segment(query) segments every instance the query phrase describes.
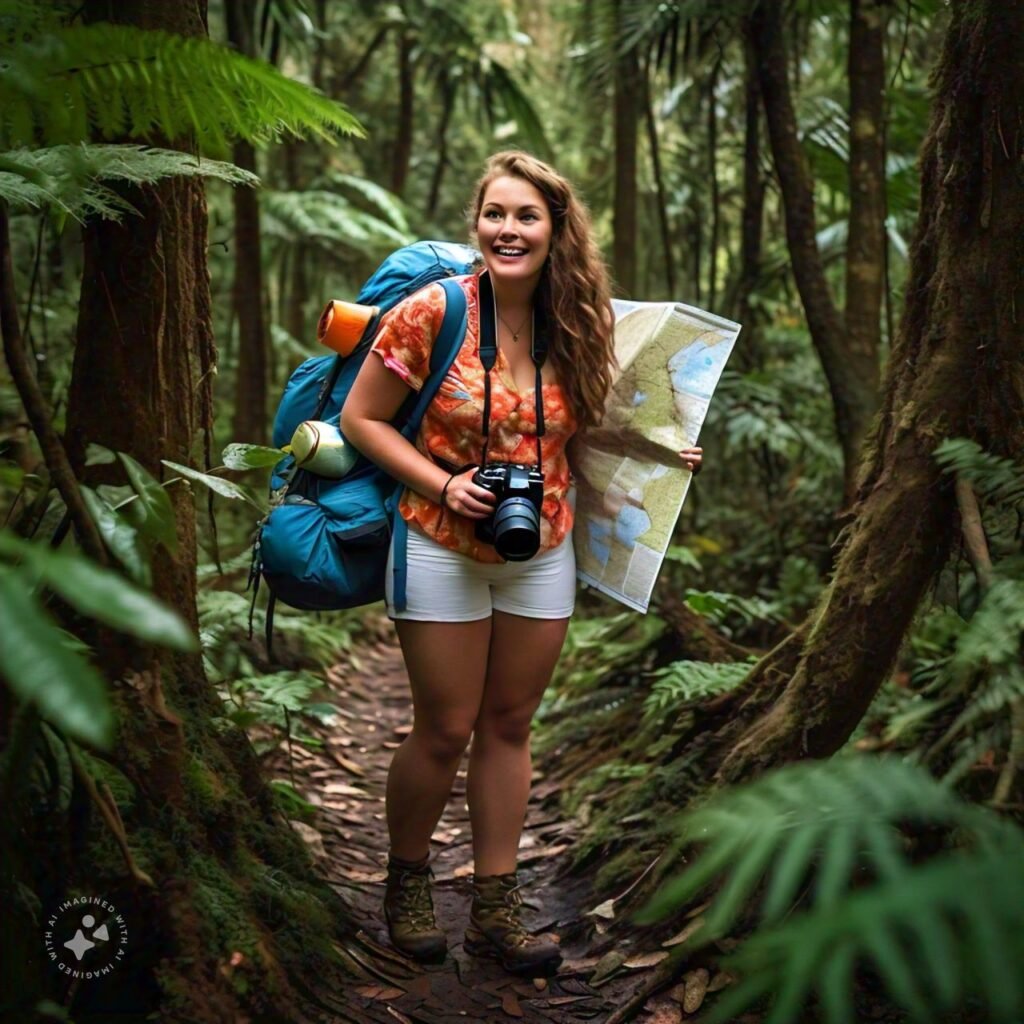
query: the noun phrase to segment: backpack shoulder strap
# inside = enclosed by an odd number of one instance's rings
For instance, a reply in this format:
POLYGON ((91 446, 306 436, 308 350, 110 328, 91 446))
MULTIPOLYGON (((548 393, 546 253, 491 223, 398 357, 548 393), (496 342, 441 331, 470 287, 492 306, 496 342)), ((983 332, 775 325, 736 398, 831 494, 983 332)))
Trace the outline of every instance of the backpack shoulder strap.
MULTIPOLYGON (((436 395, 445 376, 455 359, 465 338, 467 322, 467 307, 465 293, 457 282, 449 279, 441 282, 446 292, 446 307, 443 321, 433 346, 430 363, 430 374, 419 394, 419 399, 401 433, 410 440, 415 436, 427 407, 436 395)), ((397 611, 404 611, 406 607, 407 559, 406 554, 408 527, 398 510, 396 501, 393 516, 393 602, 397 611)), ((401 487, 394 492, 396 498, 401 487)))
POLYGON ((459 352, 465 337, 467 322, 467 306, 465 294, 458 282, 449 278, 439 281, 446 293, 446 303, 444 317, 432 348, 429 375, 418 395, 418 399, 401 431, 408 440, 414 439, 427 408, 437 393, 447 373, 459 352))

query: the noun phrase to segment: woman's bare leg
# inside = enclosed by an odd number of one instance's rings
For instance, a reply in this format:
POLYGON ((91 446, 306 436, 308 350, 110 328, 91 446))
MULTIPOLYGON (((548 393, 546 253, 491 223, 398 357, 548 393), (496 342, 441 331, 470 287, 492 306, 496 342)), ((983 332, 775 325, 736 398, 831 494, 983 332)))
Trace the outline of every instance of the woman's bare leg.
POLYGON ((482 700, 473 735, 467 782, 467 792, 473 836, 475 874, 482 876, 508 873, 516 869, 517 853, 528 800, 531 774, 530 729, 532 719, 553 672, 567 632, 569 619, 548 620, 525 617, 497 611, 493 612, 490 649, 482 700))
POLYGON ((465 623, 446 623, 397 620, 396 626, 411 684, 414 708, 414 727, 395 753, 388 774, 386 793, 386 812, 392 856, 414 862, 428 853, 430 838, 443 812, 481 704, 491 632, 491 618, 465 623))

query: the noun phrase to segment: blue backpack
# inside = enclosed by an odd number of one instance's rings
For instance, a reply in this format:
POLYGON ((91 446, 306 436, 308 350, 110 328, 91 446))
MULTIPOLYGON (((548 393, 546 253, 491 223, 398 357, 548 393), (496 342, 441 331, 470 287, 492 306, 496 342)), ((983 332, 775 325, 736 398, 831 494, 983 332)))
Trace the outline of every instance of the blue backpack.
MULTIPOLYGON (((270 486, 275 505, 261 525, 255 542, 250 580, 258 588, 261 575, 271 591, 267 612, 267 641, 270 648, 275 600, 305 610, 324 610, 356 607, 383 599, 385 588, 385 572, 392 528, 395 532, 394 601, 399 611, 405 608, 405 556, 406 524, 395 508, 403 486, 362 455, 342 479, 328 479, 296 467, 289 455, 274 467, 270 486)), ((451 277, 471 273, 480 255, 467 245, 426 240, 406 247, 388 256, 361 289, 355 302, 379 308, 381 314, 424 286, 440 280, 446 292, 446 312, 432 351, 429 376, 419 393, 411 393, 392 422, 408 440, 414 441, 424 414, 461 347, 466 329, 466 304, 463 290, 451 277)), ((348 356, 326 355, 305 360, 289 377, 273 426, 273 445, 286 446, 297 426, 305 420, 323 420, 337 425, 343 403, 372 344, 378 320, 372 322, 354 351, 348 356)))

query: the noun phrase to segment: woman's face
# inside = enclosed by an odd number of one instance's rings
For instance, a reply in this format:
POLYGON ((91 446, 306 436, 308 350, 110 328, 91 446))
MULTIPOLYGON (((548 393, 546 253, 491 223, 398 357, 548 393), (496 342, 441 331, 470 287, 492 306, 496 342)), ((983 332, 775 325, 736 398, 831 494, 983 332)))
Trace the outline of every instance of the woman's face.
POLYGON ((503 176, 495 179, 486 188, 476 226, 478 243, 488 270, 495 281, 531 283, 534 287, 538 281, 551 245, 553 224, 547 204, 541 192, 529 182, 517 177, 503 176))

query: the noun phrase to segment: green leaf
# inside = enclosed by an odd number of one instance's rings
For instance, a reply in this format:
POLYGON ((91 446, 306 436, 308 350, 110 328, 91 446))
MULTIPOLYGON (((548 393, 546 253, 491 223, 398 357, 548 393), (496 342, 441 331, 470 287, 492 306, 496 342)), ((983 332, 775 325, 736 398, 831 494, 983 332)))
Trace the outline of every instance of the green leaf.
POLYGON ((104 446, 91 442, 87 445, 85 467, 102 464, 110 464, 117 461, 117 457, 116 452, 104 446))
POLYGON ((0 634, 5 638, 0 647, 0 673, 16 696, 35 703, 45 718, 72 738, 108 749, 113 739, 114 719, 105 681, 88 662, 65 647, 61 635, 17 573, 0 570, 0 634))
POLYGON ((162 544, 172 555, 177 552, 177 538, 173 509, 170 498, 163 486, 136 460, 124 452, 118 452, 118 456, 127 473, 129 480, 140 500, 126 506, 128 517, 142 533, 162 544))
POLYGON ((139 531, 121 512, 111 507, 97 492, 82 484, 80 488, 86 505, 107 548, 126 569, 135 581, 145 586, 151 585, 151 571, 147 555, 140 542, 139 531))
POLYGON ((187 622, 177 613, 153 596, 119 575, 93 563, 82 556, 26 542, 8 533, 0 532, 0 553, 21 557, 48 587, 81 612, 118 630, 151 642, 186 651, 197 650, 197 640, 187 622))
POLYGON ((252 444, 233 443, 228 445, 222 452, 222 459, 226 468, 237 470, 243 470, 273 466, 286 455, 281 449, 252 444))
POLYGON ((161 460, 165 465, 189 479, 203 484, 221 496, 237 500, 244 500, 260 511, 265 511, 258 501, 242 487, 230 481, 196 470, 184 465, 167 460, 161 460))

